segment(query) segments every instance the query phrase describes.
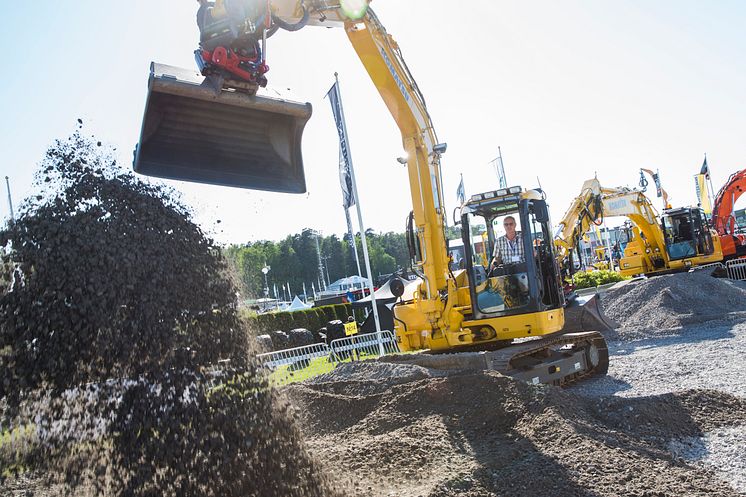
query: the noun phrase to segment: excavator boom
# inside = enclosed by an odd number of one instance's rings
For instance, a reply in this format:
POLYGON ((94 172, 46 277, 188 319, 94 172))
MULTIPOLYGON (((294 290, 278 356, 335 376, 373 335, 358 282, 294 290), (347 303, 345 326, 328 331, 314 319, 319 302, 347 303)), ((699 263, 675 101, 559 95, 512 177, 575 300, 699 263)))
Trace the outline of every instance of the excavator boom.
POLYGON ((746 189, 746 169, 732 174, 716 195, 712 213, 711 223, 717 231, 721 241, 724 257, 728 259, 746 256, 746 236, 737 232, 738 228, 734 213, 736 203, 746 189))

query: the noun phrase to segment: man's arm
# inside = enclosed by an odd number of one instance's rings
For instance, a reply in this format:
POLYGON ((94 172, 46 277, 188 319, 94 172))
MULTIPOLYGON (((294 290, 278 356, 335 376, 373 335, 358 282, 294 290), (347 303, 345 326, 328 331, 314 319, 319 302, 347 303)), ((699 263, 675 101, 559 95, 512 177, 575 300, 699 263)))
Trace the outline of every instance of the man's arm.
POLYGON ((503 262, 502 252, 500 248, 499 238, 495 243, 495 247, 492 261, 491 265, 492 267, 496 267, 502 264, 503 262))

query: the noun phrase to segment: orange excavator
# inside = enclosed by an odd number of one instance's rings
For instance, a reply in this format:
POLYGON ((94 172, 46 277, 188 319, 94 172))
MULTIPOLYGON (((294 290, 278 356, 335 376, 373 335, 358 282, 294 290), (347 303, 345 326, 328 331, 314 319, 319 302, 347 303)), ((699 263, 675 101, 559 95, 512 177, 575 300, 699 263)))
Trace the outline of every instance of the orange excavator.
POLYGON ((731 259, 746 256, 746 235, 740 233, 734 213, 734 205, 746 189, 746 169, 732 174, 716 196, 711 221, 720 238, 724 259, 731 259))

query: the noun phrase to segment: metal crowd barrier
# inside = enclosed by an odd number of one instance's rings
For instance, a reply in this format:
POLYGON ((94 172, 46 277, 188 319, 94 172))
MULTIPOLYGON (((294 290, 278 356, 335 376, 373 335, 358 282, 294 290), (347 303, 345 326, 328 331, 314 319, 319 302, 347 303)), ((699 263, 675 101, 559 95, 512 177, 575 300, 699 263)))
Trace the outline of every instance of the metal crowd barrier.
POLYGON ((257 358, 262 366, 268 369, 270 373, 270 381, 277 386, 283 385, 308 378, 331 371, 335 365, 331 360, 331 354, 330 347, 323 342, 310 345, 282 350, 258 355, 257 358))
POLYGON ((726 263, 726 268, 729 279, 738 280, 746 280, 746 260, 742 259, 734 259, 726 263))
POLYGON ((383 331, 378 333, 355 335, 334 340, 328 345, 322 343, 261 354, 257 356, 261 365, 268 370, 270 382, 276 386, 280 386, 310 378, 331 371, 339 362, 369 359, 399 352, 399 350, 394 333, 390 331, 383 331))
POLYGON ((332 356, 337 362, 348 360, 362 360, 368 358, 377 357, 389 354, 398 353, 399 349, 394 334, 390 331, 382 331, 377 333, 358 335, 354 335, 349 337, 333 340, 330 345, 332 356))

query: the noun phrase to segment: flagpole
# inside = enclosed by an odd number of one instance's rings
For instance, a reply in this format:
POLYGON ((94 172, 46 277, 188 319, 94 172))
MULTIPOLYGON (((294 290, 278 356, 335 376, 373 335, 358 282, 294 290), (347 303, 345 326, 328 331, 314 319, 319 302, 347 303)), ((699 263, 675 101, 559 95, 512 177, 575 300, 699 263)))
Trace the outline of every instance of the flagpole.
POLYGON ((715 200, 715 193, 712 182, 711 175, 707 161, 706 152, 704 155, 704 163, 706 167, 706 178, 709 186, 710 200, 711 209, 715 200))
POLYGON ((357 252, 356 243, 352 226, 351 217, 350 219, 349 209, 345 206, 345 212, 348 229, 348 231, 350 238, 350 245, 353 252, 356 263, 358 277, 359 276, 362 278, 363 275, 361 269, 359 257, 357 252))
POLYGON ((502 147, 498 146, 498 155, 499 159, 500 175, 499 180, 501 189, 502 188, 507 188, 507 182, 506 173, 505 173, 503 160, 501 152, 501 148, 502 147))
POLYGON ((5 177, 6 182, 7 194, 10 213, 10 217, 11 221, 14 221, 14 212, 11 195, 9 180, 8 176, 5 177))
POLYGON ((326 289, 326 282, 324 278, 324 275, 322 262, 321 253, 318 237, 319 237, 319 233, 315 231, 315 240, 317 252, 318 260, 318 270, 320 275, 321 281, 319 281, 319 291, 326 289), (322 286, 322 281, 323 283, 323 289, 322 286))
MULTIPOLYGON (((353 190, 361 235, 362 246, 365 265, 368 277, 367 283, 370 293, 376 331, 380 333, 381 329, 373 283, 373 279, 367 246, 364 222, 362 217, 361 204, 357 189, 356 179, 351 155, 350 144, 346 143, 348 154, 351 181, 353 190)), ((335 82, 338 99, 338 104, 342 130, 344 137, 348 137, 346 127, 339 83, 338 73, 335 72, 335 82)), ((379 334, 379 351, 380 355, 385 355, 385 351, 383 345, 382 338, 379 334)))

